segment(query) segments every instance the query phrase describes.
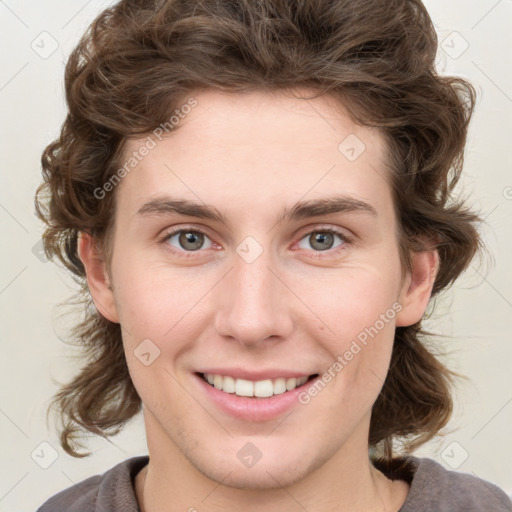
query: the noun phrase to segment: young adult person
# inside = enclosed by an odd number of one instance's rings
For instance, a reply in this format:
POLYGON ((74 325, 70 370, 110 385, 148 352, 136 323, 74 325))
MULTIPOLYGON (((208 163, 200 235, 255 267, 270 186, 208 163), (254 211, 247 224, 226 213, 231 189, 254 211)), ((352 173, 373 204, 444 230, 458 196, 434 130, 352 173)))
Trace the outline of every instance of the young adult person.
POLYGON ((438 41, 427 11, 418 0, 281 0, 123 1, 100 13, 69 58, 65 80, 69 113, 59 137, 43 153, 44 180, 36 198, 37 213, 48 225, 43 239, 49 257, 56 256, 81 283, 86 317, 71 333, 84 347, 88 359, 81 372, 54 397, 62 420, 61 446, 71 455, 80 456, 82 431, 111 436, 143 408, 149 456, 133 457, 50 498, 38 511, 296 511, 511 511, 510 501, 497 486, 473 476, 446 470, 432 460, 410 456, 410 451, 435 436, 450 418, 452 373, 423 345, 422 319, 433 297, 451 285, 473 259, 481 244, 475 226, 480 218, 451 196, 462 169, 467 128, 474 105, 474 89, 464 79, 437 75, 434 64, 438 41))

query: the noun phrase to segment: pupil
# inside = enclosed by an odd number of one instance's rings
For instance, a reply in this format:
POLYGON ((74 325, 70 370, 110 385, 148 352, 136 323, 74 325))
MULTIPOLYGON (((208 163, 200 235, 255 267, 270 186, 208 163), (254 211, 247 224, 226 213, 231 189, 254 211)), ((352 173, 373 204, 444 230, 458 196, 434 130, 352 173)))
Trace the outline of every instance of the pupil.
POLYGON ((328 233, 318 233, 313 236, 313 239, 312 246, 320 250, 325 250, 330 248, 325 246, 326 245, 321 245, 323 243, 324 243, 330 239, 332 239, 332 234, 328 233), (315 244, 317 244, 317 242, 320 242, 320 245, 315 247, 315 244))
POLYGON ((181 234, 180 239, 180 244, 183 248, 187 248, 190 250, 196 250, 200 248, 202 244, 202 236, 200 233, 190 232, 186 232, 181 234), (188 246, 185 244, 192 244, 192 247, 188 246))

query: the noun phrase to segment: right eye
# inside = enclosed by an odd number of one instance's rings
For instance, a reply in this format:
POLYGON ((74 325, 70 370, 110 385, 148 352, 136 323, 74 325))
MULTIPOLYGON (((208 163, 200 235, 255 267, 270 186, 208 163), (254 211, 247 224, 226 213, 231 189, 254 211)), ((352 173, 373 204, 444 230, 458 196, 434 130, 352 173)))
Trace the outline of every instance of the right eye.
POLYGON ((170 246, 170 250, 173 252, 197 252, 202 248, 212 248, 213 244, 207 235, 201 231, 196 229, 192 229, 182 228, 183 229, 174 230, 165 234, 160 242, 170 246), (206 247, 203 247, 205 239, 210 241, 210 245, 206 247))

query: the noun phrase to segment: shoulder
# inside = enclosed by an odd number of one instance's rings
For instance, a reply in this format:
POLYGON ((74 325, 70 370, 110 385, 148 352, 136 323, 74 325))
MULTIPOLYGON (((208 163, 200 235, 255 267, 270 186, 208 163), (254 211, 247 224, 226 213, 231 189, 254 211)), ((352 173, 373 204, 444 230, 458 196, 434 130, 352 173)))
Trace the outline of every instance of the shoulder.
POLYGON ((111 512, 135 512, 139 511, 133 487, 133 479, 138 472, 149 460, 148 456, 141 456, 128 459, 118 464, 101 475, 92 476, 67 488, 50 498, 38 508, 37 512, 94 512, 107 510, 111 512))
POLYGON ((417 512, 421 511, 452 512, 473 512, 487 510, 495 512, 512 512, 512 502, 505 492, 495 485, 487 481, 466 473, 448 470, 434 460, 427 458, 407 457, 407 462, 411 469, 412 475, 409 494, 405 502, 399 512, 417 512))

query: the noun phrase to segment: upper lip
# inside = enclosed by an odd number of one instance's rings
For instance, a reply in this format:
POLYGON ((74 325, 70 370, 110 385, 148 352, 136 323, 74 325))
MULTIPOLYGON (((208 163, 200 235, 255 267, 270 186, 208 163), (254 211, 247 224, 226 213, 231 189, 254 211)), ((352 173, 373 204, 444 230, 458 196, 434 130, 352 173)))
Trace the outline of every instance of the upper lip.
POLYGON ((250 370, 246 370, 239 368, 209 368, 200 370, 199 369, 198 373, 226 376, 230 376, 237 379, 242 379, 254 381, 258 381, 270 379, 285 378, 299 378, 304 376, 308 377, 315 374, 314 372, 308 373, 299 372, 295 370, 277 369, 260 370, 256 371, 250 370))

